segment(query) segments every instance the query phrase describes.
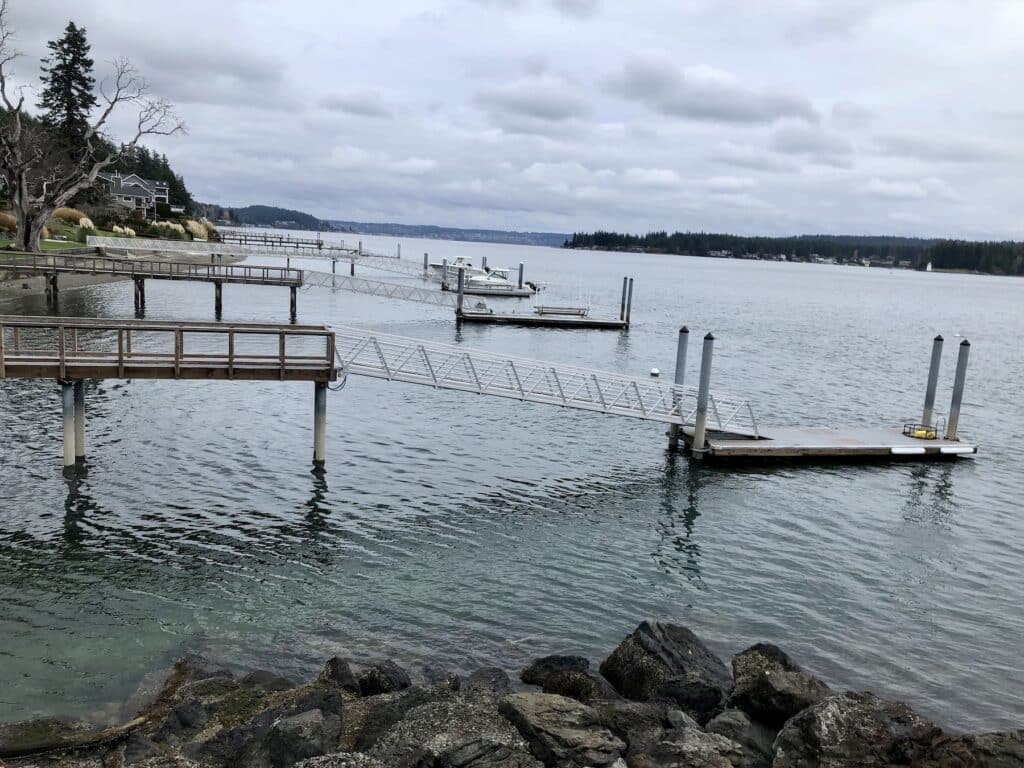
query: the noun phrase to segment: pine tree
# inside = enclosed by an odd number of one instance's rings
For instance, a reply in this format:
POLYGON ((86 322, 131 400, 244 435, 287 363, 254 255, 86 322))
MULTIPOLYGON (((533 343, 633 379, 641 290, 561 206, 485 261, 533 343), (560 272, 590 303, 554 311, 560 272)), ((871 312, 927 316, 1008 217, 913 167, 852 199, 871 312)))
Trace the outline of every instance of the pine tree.
POLYGON ((75 22, 69 22, 61 39, 47 43, 51 54, 42 60, 43 65, 41 79, 44 86, 38 105, 43 113, 43 122, 57 133, 70 150, 82 146, 89 123, 89 116, 97 102, 94 93, 93 60, 89 57, 90 47, 86 38, 86 29, 76 27, 75 22))

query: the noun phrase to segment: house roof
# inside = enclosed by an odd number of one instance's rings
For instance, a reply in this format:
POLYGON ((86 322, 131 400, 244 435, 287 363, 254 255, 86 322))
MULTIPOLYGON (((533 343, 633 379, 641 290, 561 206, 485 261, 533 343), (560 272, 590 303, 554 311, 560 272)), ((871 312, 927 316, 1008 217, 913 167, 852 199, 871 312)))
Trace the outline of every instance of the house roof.
MULTIPOLYGON (((110 184, 121 188, 132 187, 140 187, 148 190, 150 193, 157 189, 163 190, 169 187, 168 182, 146 179, 136 174, 121 175, 115 172, 104 172, 97 174, 97 178, 101 179, 110 184)), ((128 194, 124 192, 119 192, 115 190, 112 194, 128 194)))
POLYGON ((118 195, 123 195, 148 199, 152 196, 152 191, 138 185, 132 184, 125 185, 123 184, 116 184, 112 189, 111 194, 118 195))

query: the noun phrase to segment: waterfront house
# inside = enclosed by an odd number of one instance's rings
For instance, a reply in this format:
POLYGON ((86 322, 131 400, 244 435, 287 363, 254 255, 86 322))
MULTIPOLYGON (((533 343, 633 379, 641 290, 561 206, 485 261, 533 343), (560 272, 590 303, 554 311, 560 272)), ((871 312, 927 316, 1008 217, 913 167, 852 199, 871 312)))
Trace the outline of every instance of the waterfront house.
POLYGON ((106 188, 114 202, 132 210, 154 211, 157 204, 169 204, 169 188, 167 182, 147 179, 135 174, 124 175, 116 172, 98 174, 98 181, 106 188))

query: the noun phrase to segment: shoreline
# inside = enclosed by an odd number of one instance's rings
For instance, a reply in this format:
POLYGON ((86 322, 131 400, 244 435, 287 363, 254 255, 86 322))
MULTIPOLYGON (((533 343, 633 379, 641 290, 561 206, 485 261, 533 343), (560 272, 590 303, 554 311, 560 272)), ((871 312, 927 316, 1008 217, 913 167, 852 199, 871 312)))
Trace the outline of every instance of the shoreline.
POLYGON ((903 704, 864 693, 836 690, 771 644, 756 644, 734 655, 728 666, 689 629, 680 625, 644 621, 597 665, 581 656, 549 656, 533 660, 513 681, 501 668, 485 667, 463 677, 432 664, 410 674, 393 660, 358 667, 349 658, 329 658, 316 678, 299 684, 263 669, 239 675, 197 656, 186 657, 164 672, 148 676, 125 706, 125 722, 102 730, 49 717, 0 726, 0 765, 26 766, 43 757, 47 766, 100 768, 113 765, 284 768, 542 768, 705 766, 717 768, 801 768, 812 765, 875 767, 902 765, 996 768, 1024 765, 1024 730, 979 734, 948 733, 903 704))

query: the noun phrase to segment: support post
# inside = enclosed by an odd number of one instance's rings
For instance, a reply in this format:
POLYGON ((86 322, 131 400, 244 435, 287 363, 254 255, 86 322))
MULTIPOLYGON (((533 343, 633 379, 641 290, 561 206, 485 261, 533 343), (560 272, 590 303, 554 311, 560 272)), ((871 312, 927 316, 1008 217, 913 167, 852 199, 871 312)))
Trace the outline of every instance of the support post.
POLYGON ((73 385, 74 409, 75 464, 84 464, 85 460, 85 392, 83 380, 76 380, 73 385))
POLYGON ((295 322, 297 318, 297 287, 293 285, 294 286, 290 286, 290 314, 291 322, 295 322))
POLYGON ((399 242, 397 245, 397 258, 401 260, 401 245, 399 242))
POLYGON ((318 468, 323 468, 325 464, 326 452, 326 422, 327 382, 315 382, 314 411, 314 446, 313 465, 318 468))
POLYGON ((707 413, 710 390, 710 385, 714 338, 709 332, 704 338, 698 395, 698 400, 694 433, 691 449, 693 458, 700 460, 704 458, 706 433, 707 413))
POLYGON ((971 343, 965 339, 960 345, 950 409, 948 418, 946 440, 958 440, 958 424, 964 389, 971 343))
POLYGON ((58 280, 58 274, 55 273, 49 277, 49 287, 47 291, 48 296, 55 304, 58 300, 59 289, 58 280))
POLYGON ((361 256, 363 248, 362 247, 362 241, 358 241, 358 255, 361 256))
POLYGON ((487 256, 482 256, 481 259, 481 267, 486 273, 487 269, 487 256))
POLYGON ((524 265, 521 261, 518 266, 518 288, 521 289, 523 288, 524 280, 524 265))
POLYGON ((429 258, 428 253, 424 253, 423 258, 423 277, 427 278, 429 274, 429 258))
MULTIPOLYGON (((685 368, 688 345, 689 333, 687 326, 683 326, 679 332, 675 368, 674 383, 676 387, 683 387, 685 380, 685 368)), ((671 424, 669 431, 669 450, 677 450, 679 441, 680 424, 671 424)), ((673 393, 673 407, 678 408, 680 404, 680 395, 673 393)), ((679 417, 682 418, 682 412, 679 417)))
POLYGON ((628 290, 625 313, 625 322, 627 329, 630 323, 633 292, 633 285, 634 283, 633 278, 629 278, 628 283, 628 290))
POLYGON ((75 423, 74 384, 69 381, 61 381, 62 393, 63 439, 63 454, 64 468, 75 467, 75 423))
POLYGON ((626 302, 628 282, 628 277, 624 277, 620 305, 620 321, 624 321, 626 316, 626 302))
POLYGON ((219 320, 222 315, 222 306, 223 308, 222 293, 223 285, 220 281, 214 282, 215 292, 215 317, 219 320))
POLYGON ((445 257, 442 262, 442 272, 441 276, 442 290, 444 291, 448 290, 448 261, 445 257))
POLYGON ((944 340, 941 335, 937 335, 934 339, 925 399, 921 423, 926 426, 932 426, 933 413, 941 361, 944 340))
POLYGON ((355 275, 355 267, 356 261, 354 258, 350 260, 350 276, 354 277, 355 275))
POLYGON ((336 258, 332 258, 332 274, 336 274, 336 266, 337 260, 336 258))
POLYGON ((461 317, 463 313, 465 282, 465 269, 461 266, 458 271, 458 294, 456 315, 461 317))

